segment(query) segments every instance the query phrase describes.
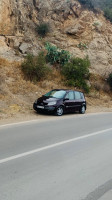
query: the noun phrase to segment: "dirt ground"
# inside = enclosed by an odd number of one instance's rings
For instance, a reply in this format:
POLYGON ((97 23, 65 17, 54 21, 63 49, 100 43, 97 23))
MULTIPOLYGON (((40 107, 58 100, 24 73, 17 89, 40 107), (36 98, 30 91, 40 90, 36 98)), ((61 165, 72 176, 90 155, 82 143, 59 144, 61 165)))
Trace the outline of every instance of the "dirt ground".
MULTIPOLYGON (((19 112, 14 113, 14 110, 13 113, 12 117, 11 114, 8 118, 8 116, 4 118, 1 118, 0 123, 0 125, 8 124, 12 123, 25 122, 23 121, 38 120, 36 121, 41 120, 46 120, 56 118, 58 118, 58 116, 55 117, 54 115, 43 114, 39 114, 34 111, 33 110, 33 109, 30 110, 23 113, 19 112)), ((101 113, 112 112, 112 105, 111 108, 108 104, 108 108, 106 105, 106 107, 102 106, 95 106, 95 107, 88 105, 86 112, 86 114, 95 113, 101 113)), ((72 114, 67 114, 63 116, 67 117, 66 116, 74 115, 72 114)), ((75 113, 74 114, 75 116, 75 113)))

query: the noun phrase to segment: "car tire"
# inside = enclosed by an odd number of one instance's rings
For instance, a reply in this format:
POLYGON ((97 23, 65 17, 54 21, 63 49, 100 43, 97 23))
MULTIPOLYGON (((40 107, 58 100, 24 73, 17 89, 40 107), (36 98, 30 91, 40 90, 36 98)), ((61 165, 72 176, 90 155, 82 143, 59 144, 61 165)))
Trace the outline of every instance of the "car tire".
POLYGON ((55 114, 58 116, 62 116, 64 112, 63 106, 59 106, 56 110, 55 114))
POLYGON ((80 110, 79 112, 82 114, 84 114, 86 109, 85 110, 85 106, 83 105, 80 110))

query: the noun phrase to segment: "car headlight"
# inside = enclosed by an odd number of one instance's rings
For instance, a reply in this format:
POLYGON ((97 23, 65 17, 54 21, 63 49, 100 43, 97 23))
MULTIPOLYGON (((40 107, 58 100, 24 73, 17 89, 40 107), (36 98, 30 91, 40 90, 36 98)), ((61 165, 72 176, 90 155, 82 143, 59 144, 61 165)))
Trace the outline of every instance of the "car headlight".
POLYGON ((37 101, 36 99, 34 103, 37 104, 38 99, 37 101))
POLYGON ((54 102, 49 102, 48 105, 51 105, 49 106, 54 105, 56 104, 56 101, 52 101, 54 102))

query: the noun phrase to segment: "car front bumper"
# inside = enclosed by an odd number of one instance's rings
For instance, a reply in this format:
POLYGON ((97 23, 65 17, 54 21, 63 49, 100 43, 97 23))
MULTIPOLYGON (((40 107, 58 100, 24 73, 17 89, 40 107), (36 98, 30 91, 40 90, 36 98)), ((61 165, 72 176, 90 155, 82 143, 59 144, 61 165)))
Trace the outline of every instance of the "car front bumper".
POLYGON ((38 106, 38 105, 34 103, 33 105, 33 109, 37 111, 45 112, 46 111, 50 112, 51 110, 51 112, 54 111, 55 111, 56 107, 54 106, 42 106, 44 107, 38 106))

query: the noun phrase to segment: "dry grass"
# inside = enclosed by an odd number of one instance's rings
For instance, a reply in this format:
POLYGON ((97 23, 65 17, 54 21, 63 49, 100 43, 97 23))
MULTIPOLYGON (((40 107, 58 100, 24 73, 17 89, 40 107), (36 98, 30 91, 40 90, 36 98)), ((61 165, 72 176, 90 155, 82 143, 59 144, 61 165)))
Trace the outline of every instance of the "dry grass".
POLYGON ((90 76, 90 80, 92 88, 96 89, 95 90, 100 92, 103 91, 106 93, 110 93, 111 91, 110 92, 110 87, 107 82, 105 77, 101 77, 100 75, 95 74, 91 74, 90 76))
POLYGON ((0 66, 4 66, 7 67, 5 66, 9 67, 14 65, 15 66, 20 66, 21 62, 17 61, 10 61, 9 59, 3 58, 0 57, 0 66))

